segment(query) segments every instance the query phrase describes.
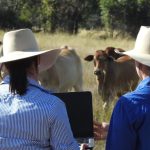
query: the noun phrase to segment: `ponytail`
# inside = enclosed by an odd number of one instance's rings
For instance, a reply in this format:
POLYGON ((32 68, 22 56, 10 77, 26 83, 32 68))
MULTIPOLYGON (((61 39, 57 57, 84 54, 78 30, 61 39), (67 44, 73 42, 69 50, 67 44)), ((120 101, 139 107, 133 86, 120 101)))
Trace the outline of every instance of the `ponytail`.
POLYGON ((11 93, 15 94, 24 95, 26 93, 28 84, 27 73, 27 71, 32 64, 34 63, 34 65, 36 68, 37 70, 38 62, 38 56, 34 56, 36 57, 32 57, 28 58, 15 61, 11 61, 11 62, 4 63, 7 69, 10 76, 10 84, 9 88, 11 92, 11 93))

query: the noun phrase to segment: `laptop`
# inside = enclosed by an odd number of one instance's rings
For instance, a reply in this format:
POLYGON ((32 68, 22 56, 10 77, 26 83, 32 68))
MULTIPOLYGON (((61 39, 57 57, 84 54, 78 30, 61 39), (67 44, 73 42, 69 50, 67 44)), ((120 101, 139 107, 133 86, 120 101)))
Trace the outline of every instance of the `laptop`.
POLYGON ((58 93, 53 93, 54 95, 58 97, 65 103, 69 119, 72 131, 75 138, 78 142, 79 144, 86 143, 88 144, 91 149, 94 147, 94 143, 93 126, 93 113, 92 100, 92 96, 91 92, 87 91, 82 91, 84 92, 76 92, 58 93))

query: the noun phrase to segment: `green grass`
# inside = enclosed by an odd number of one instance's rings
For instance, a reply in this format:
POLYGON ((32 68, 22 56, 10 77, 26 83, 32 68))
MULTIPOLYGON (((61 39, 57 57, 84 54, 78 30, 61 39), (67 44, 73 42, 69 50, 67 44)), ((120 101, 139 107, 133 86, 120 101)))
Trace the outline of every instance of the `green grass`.
MULTIPOLYGON (((108 123, 114 106, 115 105, 115 101, 114 100, 110 107, 107 111, 103 110, 101 97, 98 95, 97 90, 97 85, 94 74, 93 73, 93 65, 92 61, 91 63, 84 61, 84 57, 89 54, 93 54, 97 49, 104 49, 109 46, 112 46, 126 50, 132 49, 134 45, 134 39, 127 35, 124 36, 124 38, 117 37, 113 38, 110 38, 105 35, 105 32, 96 30, 91 31, 81 30, 79 34, 77 35, 72 35, 61 33, 51 34, 41 33, 37 33, 35 34, 41 49, 50 49, 60 47, 64 45, 67 45, 71 47, 75 48, 82 61, 83 71, 83 80, 84 90, 87 90, 92 92, 93 100, 93 106, 94 120, 103 121, 107 121, 108 123)), ((96 142, 96 146, 95 146, 94 150, 104 150, 105 145, 105 141, 99 141, 101 142, 96 142)), ((0 30, 0 39, 1 41, 4 32, 0 30)))

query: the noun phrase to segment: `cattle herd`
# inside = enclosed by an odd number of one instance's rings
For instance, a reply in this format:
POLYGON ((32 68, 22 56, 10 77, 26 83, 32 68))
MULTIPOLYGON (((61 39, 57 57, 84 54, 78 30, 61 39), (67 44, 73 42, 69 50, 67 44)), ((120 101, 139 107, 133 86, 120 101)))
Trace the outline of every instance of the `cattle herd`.
MULTIPOLYGON (((89 62, 93 62, 93 75, 95 75, 97 83, 97 89, 99 94, 104 102, 105 106, 117 96, 121 96, 125 92, 134 90, 134 89, 137 85, 139 81, 139 79, 136 72, 134 64, 134 60, 133 60, 127 56, 121 55, 115 52, 116 50, 119 51, 123 52, 124 50, 120 48, 108 47, 104 50, 95 50, 95 53, 91 55, 87 55, 84 59, 84 60, 89 62)), ((61 51, 55 63, 52 67, 45 71, 39 74, 39 80, 42 86, 43 86, 49 90, 55 92, 67 92, 73 89, 75 90, 73 91, 83 91, 83 76, 81 59, 74 49, 69 47, 69 46, 60 47, 61 51)), ((0 49, 2 49, 2 43, 0 40, 0 49)))

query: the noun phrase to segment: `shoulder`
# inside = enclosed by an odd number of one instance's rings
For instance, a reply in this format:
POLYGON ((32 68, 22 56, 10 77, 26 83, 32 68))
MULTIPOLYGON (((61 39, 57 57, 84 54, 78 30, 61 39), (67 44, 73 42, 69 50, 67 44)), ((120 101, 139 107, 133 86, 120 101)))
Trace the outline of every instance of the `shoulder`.
POLYGON ((24 97, 32 99, 32 101, 36 102, 37 103, 42 106, 47 107, 53 106, 58 104, 60 105, 64 105, 63 101, 54 95, 53 94, 52 92, 47 90, 41 86, 40 85, 36 86, 38 85, 30 85, 28 88, 28 90, 25 96, 24 97))
POLYGON ((134 91, 132 92, 128 92, 130 93, 125 94, 119 98, 118 103, 118 105, 122 105, 120 106, 127 108, 125 109, 130 109, 140 106, 143 101, 141 100, 143 100, 139 94, 134 91))
POLYGON ((142 104, 146 102, 144 101, 147 101, 148 97, 150 97, 150 94, 148 93, 145 94, 144 91, 138 91, 134 90, 136 91, 129 92, 120 97, 120 99, 119 99, 121 102, 122 103, 125 105, 130 105, 137 106, 142 104))
POLYGON ((42 100, 42 102, 46 103, 44 104, 58 105, 64 105, 64 103, 61 99, 54 95, 53 94, 52 92, 45 90, 41 90, 43 91, 39 92, 39 98, 43 99, 42 100))
POLYGON ((129 122, 133 122, 138 119, 142 117, 144 115, 145 111, 146 110, 142 108, 147 107, 147 105, 144 106, 143 103, 144 105, 144 100, 141 99, 141 95, 140 97, 136 92, 130 92, 132 93, 128 93, 120 97, 115 107, 115 110, 113 111, 117 112, 117 114, 121 113, 128 118, 129 122))
POLYGON ((41 90, 43 91, 39 91, 35 98, 34 97, 34 102, 39 106, 40 110, 43 110, 43 112, 46 112, 47 116, 51 118, 50 121, 53 117, 53 119, 58 117, 59 116, 65 115, 63 114, 66 113, 66 108, 64 102, 59 98, 54 95, 48 91, 44 90, 46 91, 41 90))

